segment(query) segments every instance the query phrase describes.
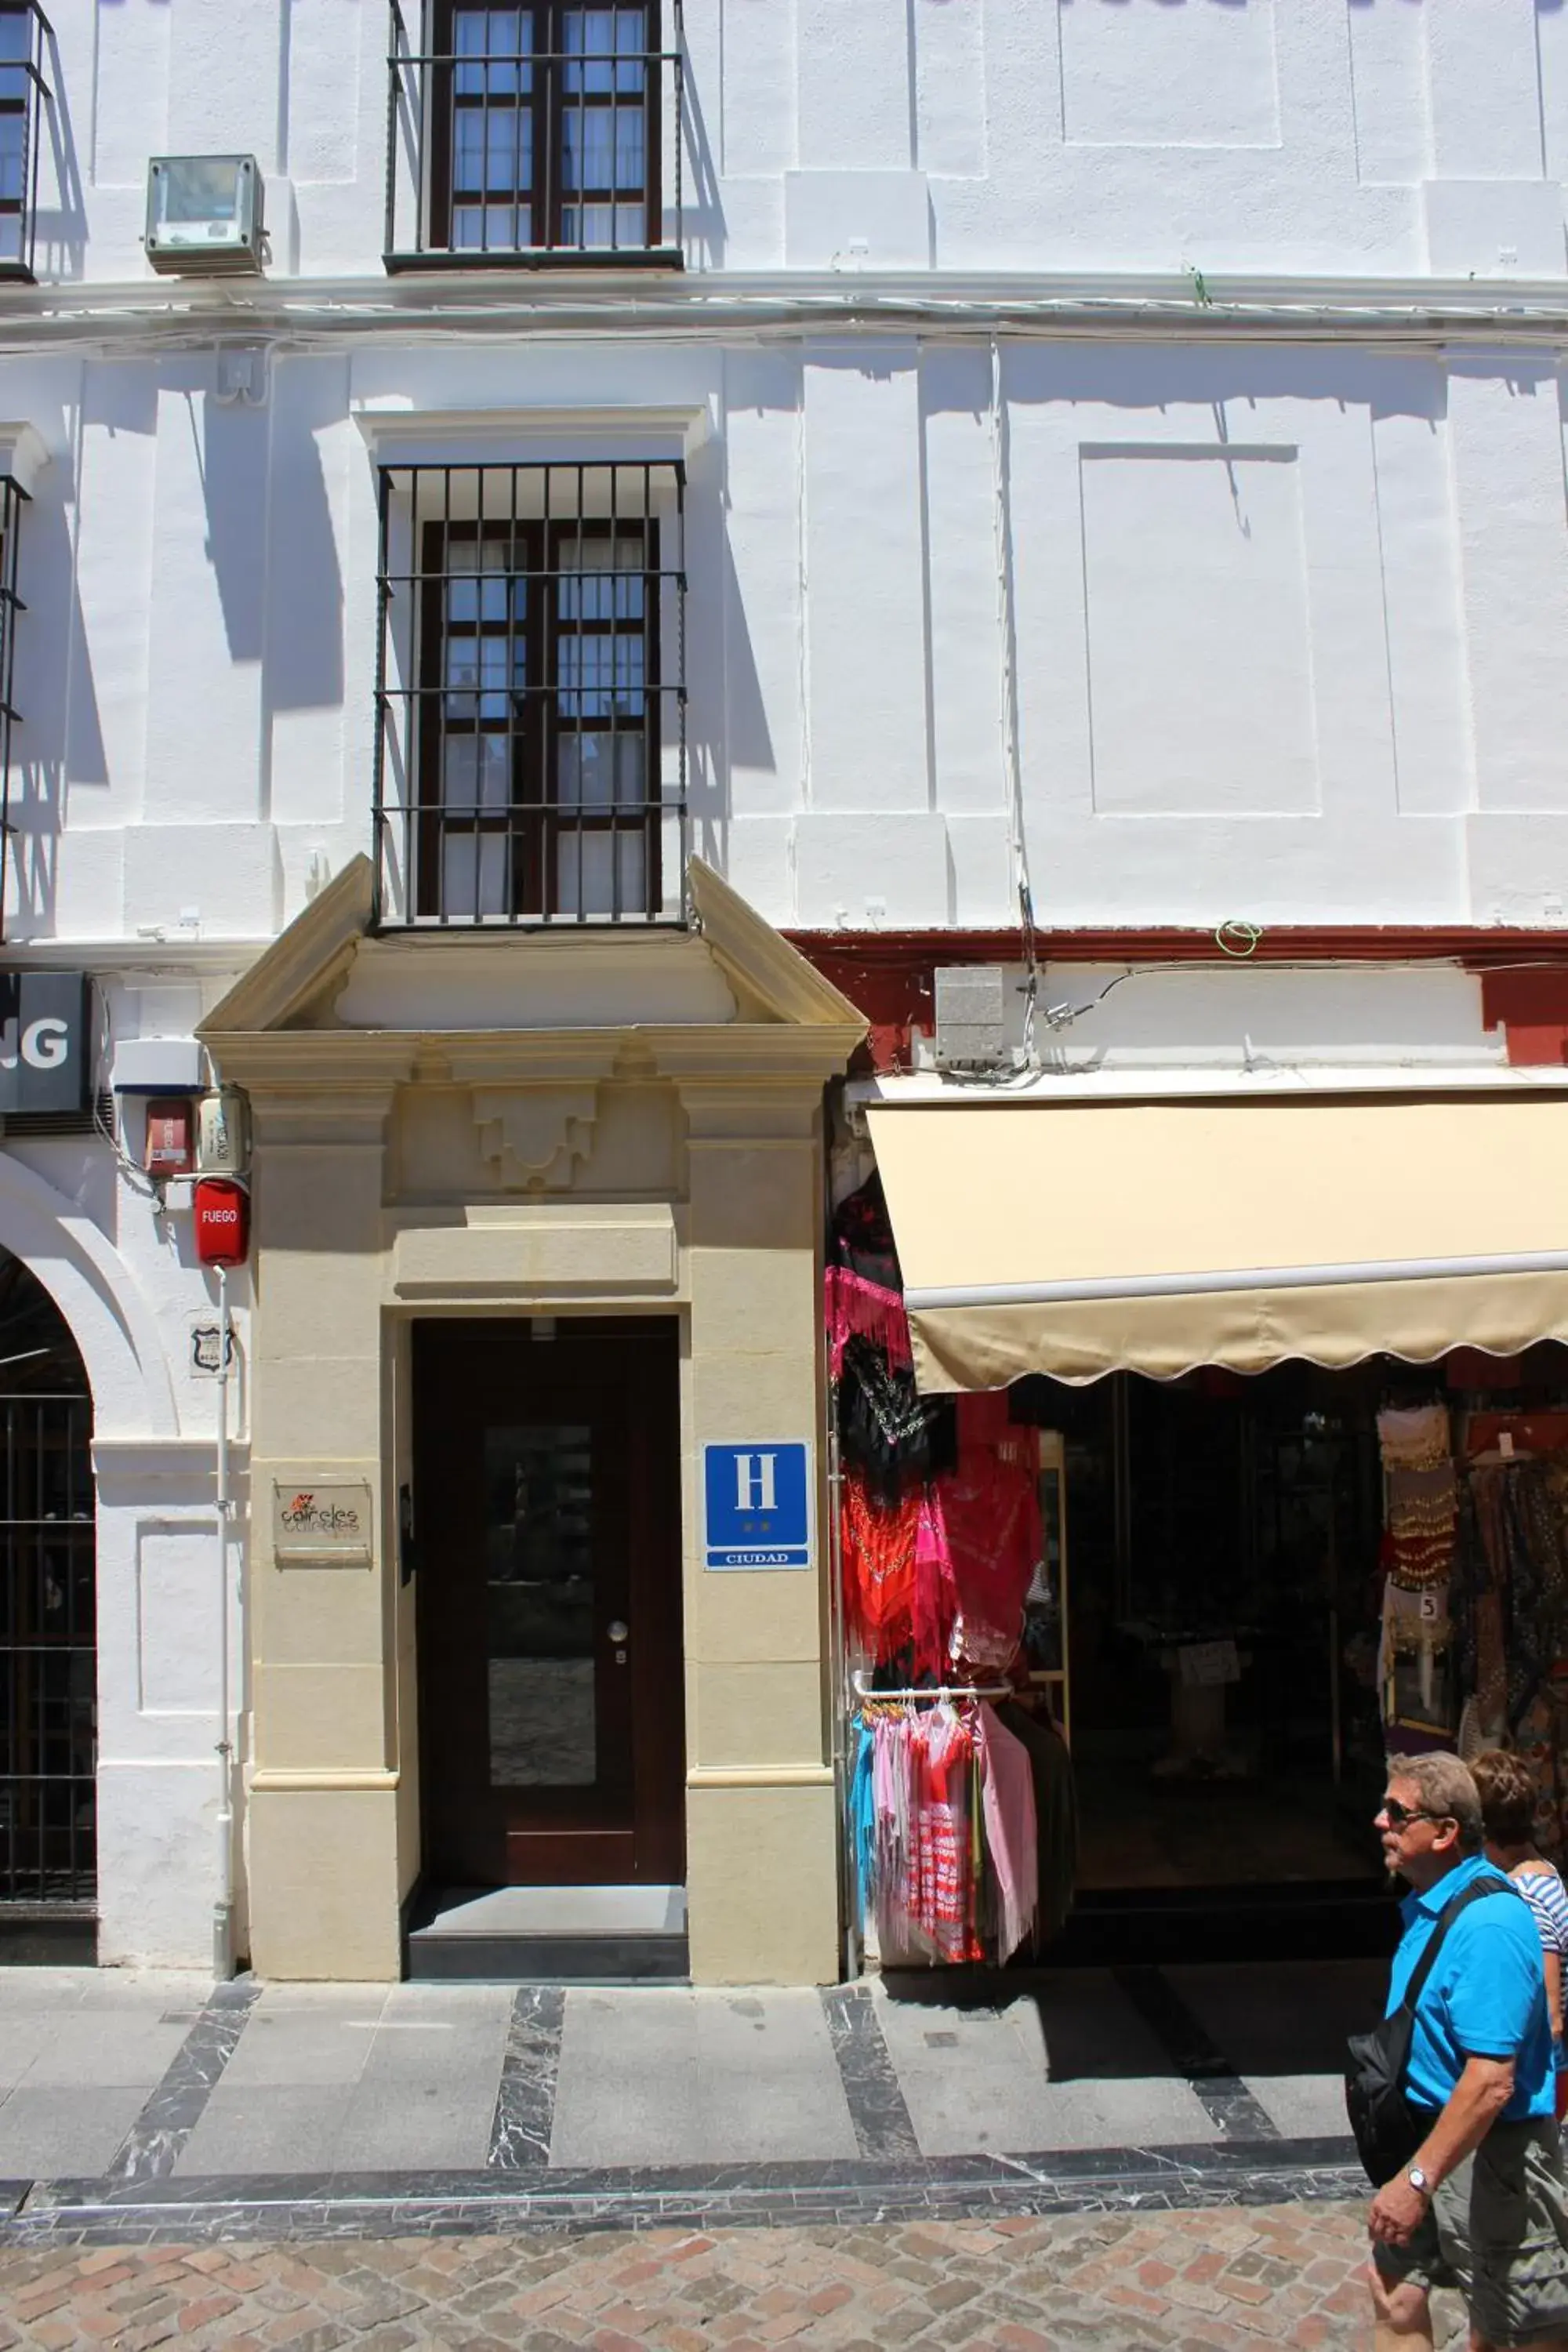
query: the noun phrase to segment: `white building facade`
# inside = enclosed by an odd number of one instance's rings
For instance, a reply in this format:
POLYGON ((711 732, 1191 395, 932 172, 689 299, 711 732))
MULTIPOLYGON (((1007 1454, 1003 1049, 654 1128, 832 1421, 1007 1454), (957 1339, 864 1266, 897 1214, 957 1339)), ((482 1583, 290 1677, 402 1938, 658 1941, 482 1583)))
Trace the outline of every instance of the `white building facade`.
MULTIPOLYGON (((1006 1015, 1028 1098, 1277 1090, 1549 1094, 1568 1077, 1568 512, 1564 500, 1568 11, 1533 0, 728 0, 471 7, 463 0, 0 0, 0 387, 9 695, 4 968, 90 980, 80 1117, 8 1111, 0 1162, 0 1244, 53 1297, 90 1389, 96 1506, 95 1868, 70 1876, 14 1831, 17 1917, 94 1912, 100 1961, 203 1964, 219 1938, 275 1974, 395 1975, 420 1886, 579 1876, 550 1842, 604 1836, 597 1881, 680 1887, 697 1976, 830 1978, 844 1958, 818 1314, 824 1100, 870 1023, 875 1095, 926 1064, 932 971, 1038 961, 1032 1029, 1006 1015), (615 1712, 613 1648, 591 1668, 604 1785, 666 1789, 636 1833, 531 1766, 449 1762, 443 1738, 481 1688, 432 1646, 431 1462, 418 1455, 423 1323, 643 1340, 669 1325, 679 1622, 657 1667, 684 1713, 615 1712), (219 1507, 218 1390, 192 1339, 217 1306, 178 1182, 157 1201, 141 1178, 147 1072, 246 1087, 257 1116, 255 1272, 234 1276, 226 1512, 219 1507), (699 1555, 704 1449, 782 1435, 813 1446, 813 1572, 724 1580, 699 1555), (144 247, 152 158, 250 156, 265 193, 258 268, 155 274, 144 247), (363 1491, 375 1532, 363 1563, 289 1562, 272 1497, 311 1482, 363 1491), (510 1769, 550 1800, 497 1811, 477 1844, 448 1826, 510 1769)), ((16 1786, 54 1770, 18 1711, 5 1731, 16 1786)))

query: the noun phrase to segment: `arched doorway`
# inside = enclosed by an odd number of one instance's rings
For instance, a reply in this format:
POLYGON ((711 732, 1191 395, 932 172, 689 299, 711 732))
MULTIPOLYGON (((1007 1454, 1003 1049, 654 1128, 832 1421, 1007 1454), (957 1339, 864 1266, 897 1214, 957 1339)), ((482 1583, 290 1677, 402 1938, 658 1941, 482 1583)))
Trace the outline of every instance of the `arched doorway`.
POLYGON ((96 1896, 96 1604, 94 1490, 91 1460, 92 1400, 81 1355, 55 1301, 21 1258, 0 1247, 0 1915, 89 1909, 96 1896))

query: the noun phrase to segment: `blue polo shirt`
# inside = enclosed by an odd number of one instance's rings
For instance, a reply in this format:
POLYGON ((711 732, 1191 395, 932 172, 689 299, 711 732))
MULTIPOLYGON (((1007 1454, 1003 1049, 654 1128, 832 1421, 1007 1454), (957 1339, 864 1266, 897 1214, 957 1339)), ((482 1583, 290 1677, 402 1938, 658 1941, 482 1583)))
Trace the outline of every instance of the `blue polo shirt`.
POLYGON ((1469 1905, 1451 1927, 1417 2004, 1405 2081, 1411 2104, 1436 2111, 1446 2105, 1469 2056, 1515 2061, 1515 2087, 1502 2116, 1507 2121, 1553 2114, 1553 2060, 1540 1938, 1530 1907, 1482 1855, 1465 1860, 1425 1893, 1412 1892, 1400 1906, 1405 1930, 1392 1966, 1387 2014, 1395 2010, 1439 1915, 1454 1896, 1479 1876, 1496 1879, 1498 1896, 1469 1905))

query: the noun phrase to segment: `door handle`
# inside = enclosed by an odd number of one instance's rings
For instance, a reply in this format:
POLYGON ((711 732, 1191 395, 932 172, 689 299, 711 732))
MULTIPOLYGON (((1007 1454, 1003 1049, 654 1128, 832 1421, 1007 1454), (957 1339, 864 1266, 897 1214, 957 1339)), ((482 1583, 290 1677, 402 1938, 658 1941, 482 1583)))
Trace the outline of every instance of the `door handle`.
POLYGON ((607 1636, 610 1642, 615 1644, 625 1643, 629 1638, 629 1628, 623 1621, 616 1620, 611 1622, 606 1629, 607 1636))

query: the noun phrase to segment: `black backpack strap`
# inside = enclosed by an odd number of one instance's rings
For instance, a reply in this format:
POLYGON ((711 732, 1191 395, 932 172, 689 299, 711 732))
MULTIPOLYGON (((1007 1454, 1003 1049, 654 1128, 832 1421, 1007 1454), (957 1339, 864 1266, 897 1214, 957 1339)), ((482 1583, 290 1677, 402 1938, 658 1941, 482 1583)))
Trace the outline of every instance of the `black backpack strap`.
POLYGON ((1401 2008, 1413 2015, 1450 1927, 1461 1913, 1474 1903, 1500 1893, 1517 1895, 1507 1877, 1499 1874, 1476 1879, 1456 1895, 1442 1910, 1409 1979, 1401 2008))

